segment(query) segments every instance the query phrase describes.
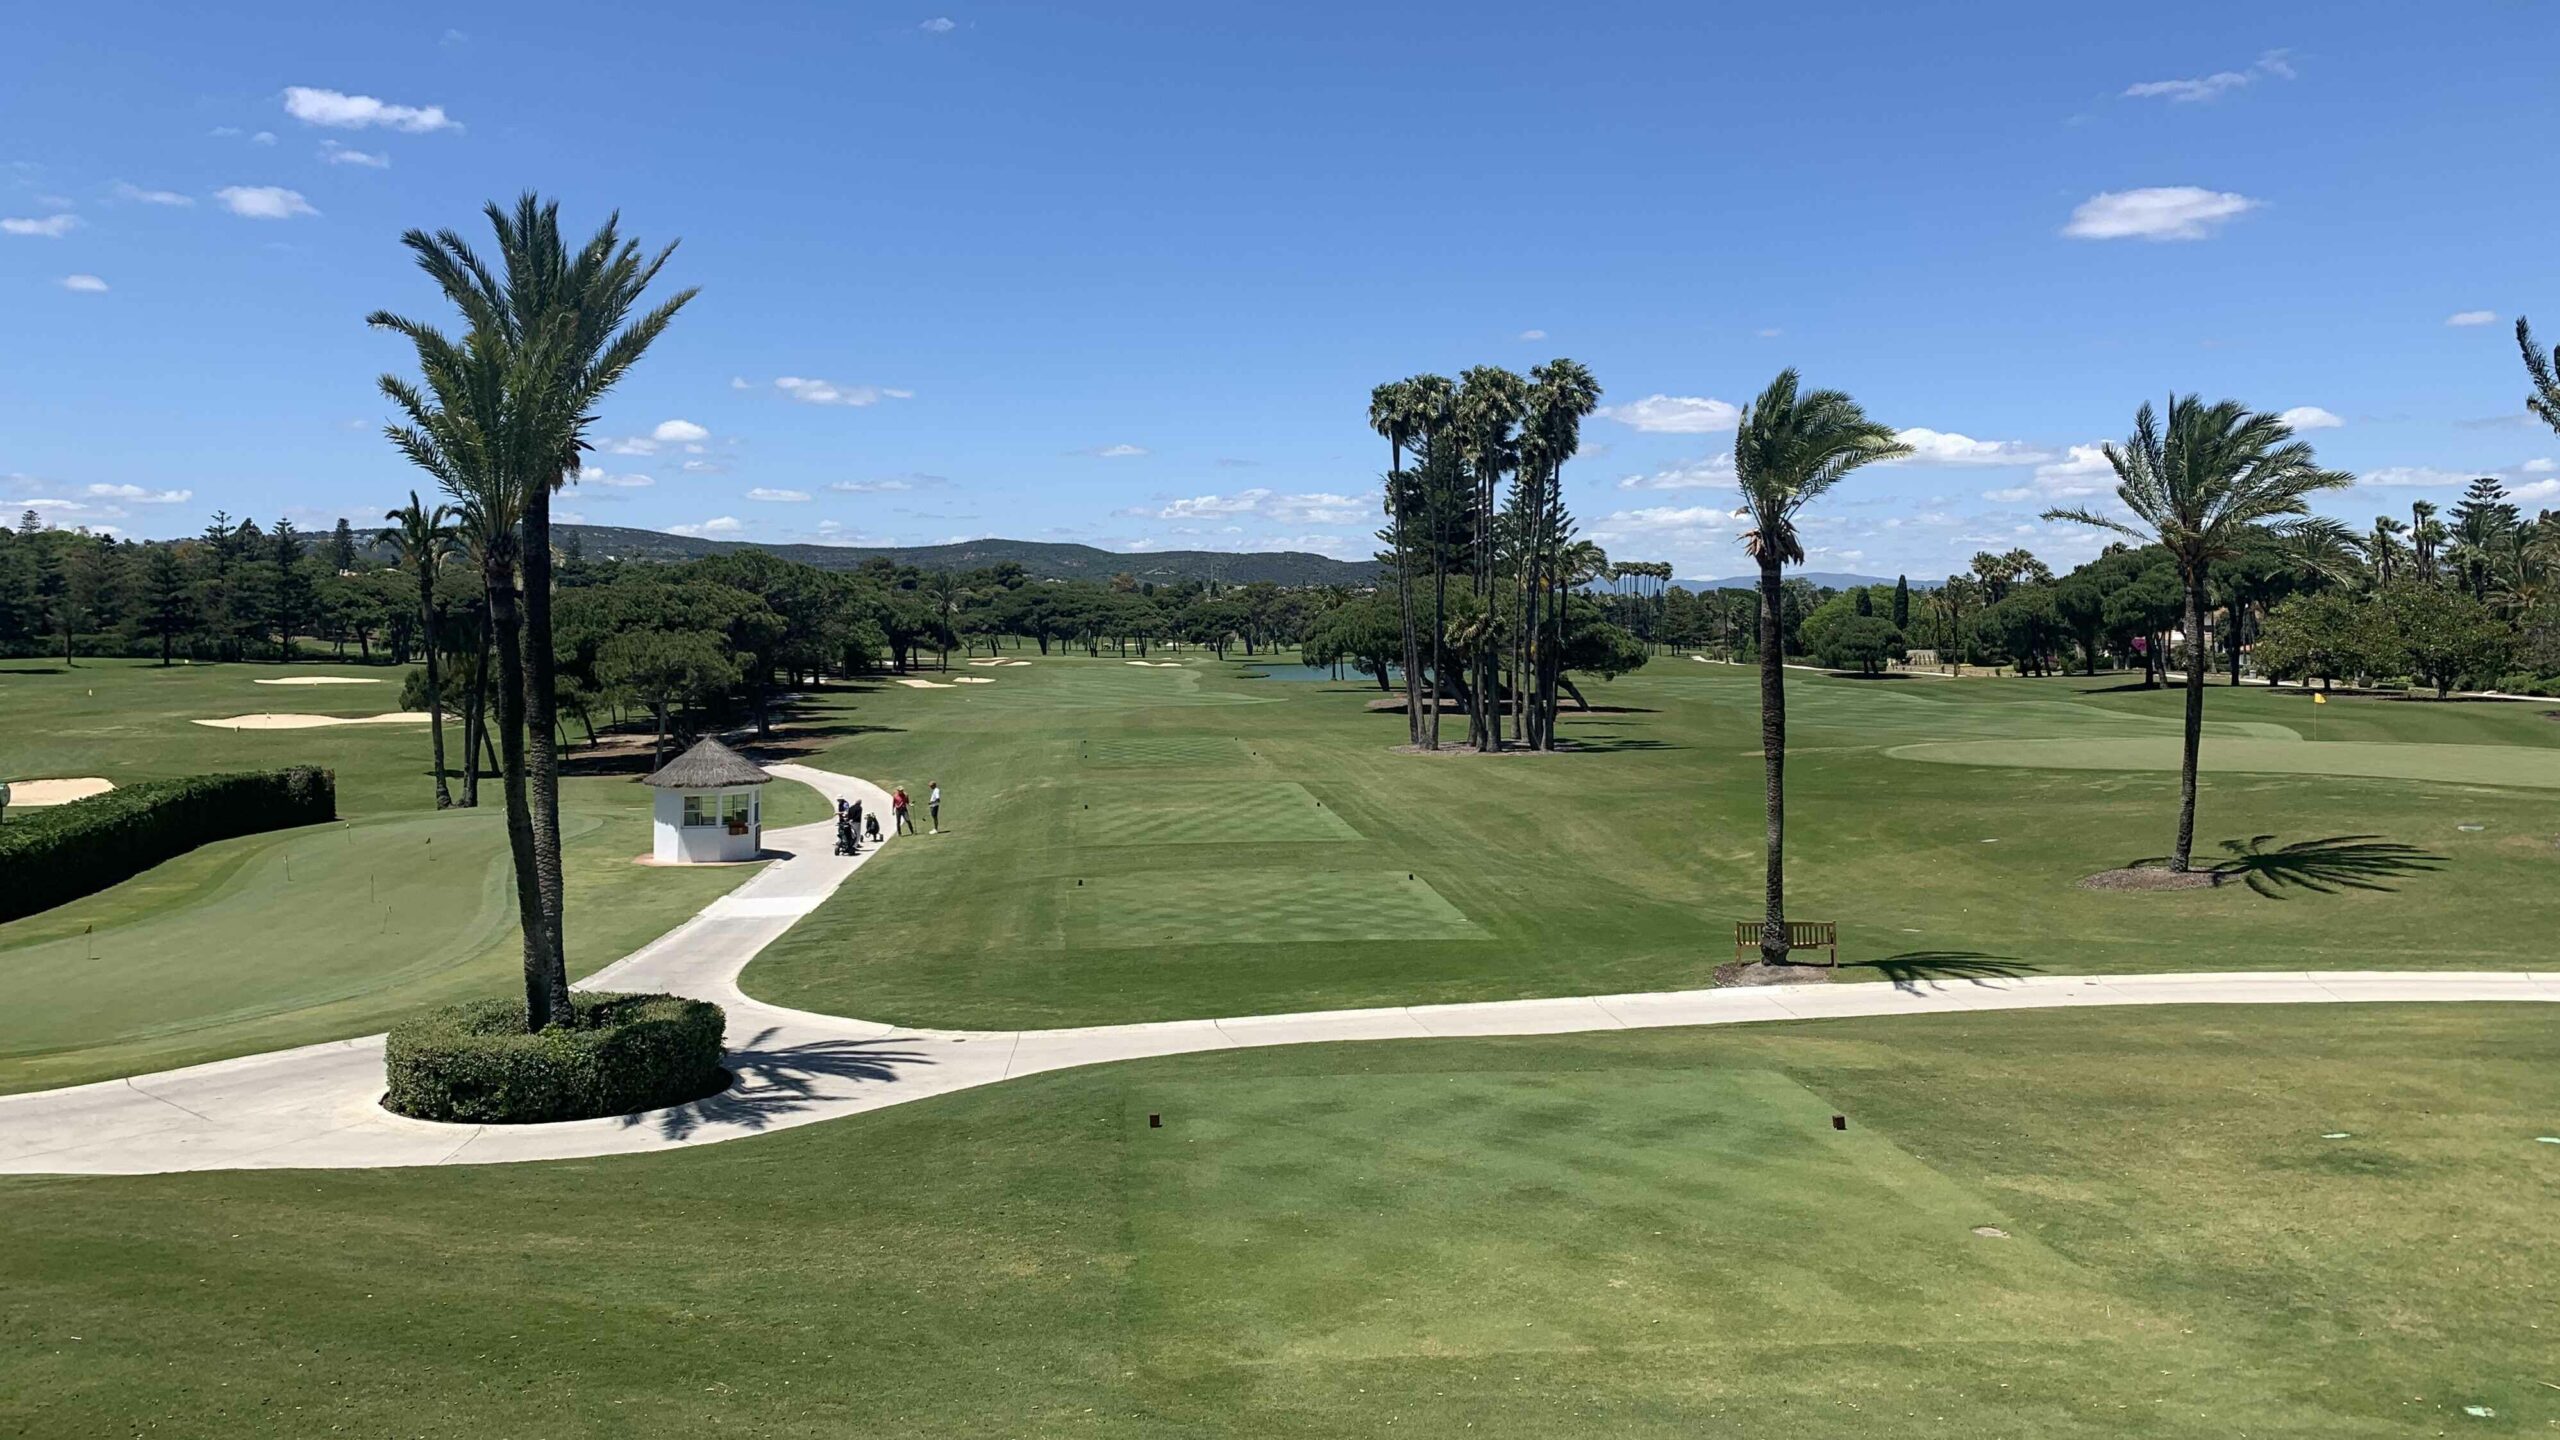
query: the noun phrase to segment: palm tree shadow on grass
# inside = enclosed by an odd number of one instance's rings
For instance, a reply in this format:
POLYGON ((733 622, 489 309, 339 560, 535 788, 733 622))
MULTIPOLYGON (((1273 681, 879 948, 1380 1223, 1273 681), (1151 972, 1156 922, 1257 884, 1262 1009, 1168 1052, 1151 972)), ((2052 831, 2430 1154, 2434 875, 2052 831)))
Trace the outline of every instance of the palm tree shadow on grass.
POLYGON ((627 1125, 654 1124, 663 1138, 678 1141, 712 1125, 735 1125, 754 1132, 770 1128, 780 1117, 805 1109, 825 1098, 843 1096, 850 1087, 827 1082, 896 1083, 914 1068, 937 1063, 920 1051, 894 1048, 894 1039, 871 1040, 828 1039, 787 1045, 772 1045, 775 1032, 769 1029, 725 1057, 734 1079, 730 1088, 694 1104, 624 1118, 627 1125))
POLYGON ((2268 848, 2276 836, 2263 834, 2243 840, 2225 840, 2220 844, 2228 857, 2212 868, 2222 884, 2236 877, 2254 893, 2266 898, 2288 898, 2292 889, 2330 895, 2346 889, 2391 892, 2399 887, 2383 882, 2400 876, 2438 870, 2447 857, 2373 835, 2344 835, 2268 848))
POLYGON ((1970 951, 1934 950, 1906 952, 1873 960, 1846 962, 1840 970, 1871 970, 1901 990, 1916 991, 1924 983, 1959 981, 1979 985, 2041 973, 2041 967, 2011 958, 1970 951))

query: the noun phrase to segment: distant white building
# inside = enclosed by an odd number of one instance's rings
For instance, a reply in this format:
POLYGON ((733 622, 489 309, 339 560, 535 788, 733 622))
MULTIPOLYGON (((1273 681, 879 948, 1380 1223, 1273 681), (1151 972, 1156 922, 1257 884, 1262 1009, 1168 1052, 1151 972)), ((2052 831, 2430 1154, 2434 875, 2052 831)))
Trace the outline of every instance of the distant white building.
POLYGON ((751 860, 761 849, 760 788, 772 780, 770 774, 714 739, 706 737, 643 781, 656 789, 653 812, 653 860, 663 864, 695 864, 751 860))

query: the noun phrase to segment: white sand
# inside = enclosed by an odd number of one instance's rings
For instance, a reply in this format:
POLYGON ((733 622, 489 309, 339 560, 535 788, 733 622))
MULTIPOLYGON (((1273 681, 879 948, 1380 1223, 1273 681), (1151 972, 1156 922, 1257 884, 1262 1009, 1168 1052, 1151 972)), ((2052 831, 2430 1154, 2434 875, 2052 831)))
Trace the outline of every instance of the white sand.
POLYGON ((1026 666, 1031 664, 1031 661, 1023 659, 1008 659, 999 662, 1008 666, 1026 666))
POLYGON ((895 683, 908 688, 952 688, 949 684, 917 678, 899 678, 895 683))
POLYGON ((1123 663, 1133 666, 1155 668, 1182 668, 1182 662, 1153 662, 1145 660, 1128 660, 1123 663))
POLYGON ((996 666, 1008 663, 1001 658, 980 658, 966 661, 968 665, 979 667, 996 666))
POLYGON ((433 717, 427 712, 395 712, 359 717, 267 713, 208 719, 197 719, 193 723, 210 727, 237 730, 293 730, 348 725, 398 723, 428 723, 433 717))
POLYGON ((369 685, 383 683, 380 679, 352 677, 316 676, 260 679, 253 682, 263 685, 287 685, 310 686, 333 685, 369 685))
POLYGON ((112 782, 100 777, 81 777, 9 781, 11 807, 40 807, 58 805, 108 792, 116 788, 112 782))
POLYGON ((969 676, 954 677, 953 684, 984 684, 995 683, 991 677, 969 676))

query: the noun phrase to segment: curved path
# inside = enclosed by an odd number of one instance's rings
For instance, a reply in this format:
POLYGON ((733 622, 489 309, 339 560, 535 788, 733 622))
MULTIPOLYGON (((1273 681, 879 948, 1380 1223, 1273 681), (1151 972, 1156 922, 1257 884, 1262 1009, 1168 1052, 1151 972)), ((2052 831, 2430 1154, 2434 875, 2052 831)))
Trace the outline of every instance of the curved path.
MULTIPOLYGON (((365 1168, 591 1157, 715 1143, 1052 1070, 1194 1051, 1351 1040, 1522 1035, 1900 1014, 2137 1004, 2334 1003, 2372 1001, 2560 1001, 2560 972, 2269 972, 1992 979, 1732 989, 1342 1011, 1020 1032, 948 1031, 905 1028, 772 1006, 745 996, 735 982, 750 959, 880 851, 837 858, 827 823, 771 833, 785 856, 663 938, 579 983, 581 989, 670 990, 725 1006, 734 1088, 700 1103, 635 1116, 531 1126, 452 1125, 410 1120, 381 1110, 383 1037, 377 1035, 58 1090, 0 1097, 0 1173, 134 1174, 245 1168, 365 1168)), ((773 773, 885 810, 887 794, 864 781, 802 766, 777 765, 773 773)))

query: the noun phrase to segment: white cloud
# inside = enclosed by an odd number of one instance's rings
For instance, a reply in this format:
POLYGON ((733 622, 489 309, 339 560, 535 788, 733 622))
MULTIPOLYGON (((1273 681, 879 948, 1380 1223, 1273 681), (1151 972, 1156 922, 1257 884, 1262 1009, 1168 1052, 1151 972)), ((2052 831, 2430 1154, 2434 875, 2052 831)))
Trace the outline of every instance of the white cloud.
POLYGON ((155 491, 131 484, 92 484, 86 487, 86 494, 91 497, 140 504, 184 504, 193 498, 192 489, 167 489, 155 491))
POLYGON ((798 503, 810 501, 811 496, 807 491, 761 487, 755 487, 746 492, 746 498, 752 501, 772 503, 798 503))
MULTIPOLYGON (((911 390, 865 385, 841 385, 821 379, 787 376, 775 379, 774 385, 791 399, 808 404, 831 406, 869 407, 884 398, 899 399, 913 398, 911 390)), ((739 388, 741 382, 733 382, 733 388, 739 388)))
POLYGON ((1784 332, 1778 327, 1765 327, 1754 332, 1757 337, 1767 339, 1780 337, 1784 332))
POLYGON ((1730 488, 1737 482, 1731 454, 1720 452, 1697 461, 1680 464, 1648 474, 1629 475, 1617 481, 1617 488, 1623 490, 1664 491, 1730 488))
POLYGON ((353 165, 370 168, 389 168, 391 161, 386 153, 364 151, 346 146, 332 139, 323 141, 318 155, 324 162, 335 165, 353 165))
POLYGON ((682 419, 671 419, 662 422, 655 427, 650 438, 657 443, 698 443, 709 439, 710 432, 704 426, 682 419))
POLYGON ((947 17, 936 17, 922 22, 917 28, 923 32, 936 35, 947 34, 956 29, 955 22, 947 17))
POLYGON ((1955 432, 1943 432, 1916 426, 1896 433, 1895 439, 1913 450, 1903 463, 1926 465, 2012 465, 2046 463, 2055 458, 2050 452, 2015 441, 1977 439, 1955 432))
POLYGON ((267 220, 284 220, 298 216, 319 214, 298 191, 276 186, 241 187, 233 186, 216 191, 216 198, 233 214, 247 218, 267 220))
POLYGON ((2521 504, 2535 503, 2560 497, 2560 479, 2545 479, 2509 488, 2507 493, 2509 501, 2521 504))
POLYGON ((2281 412, 2278 419, 2292 430, 2299 431, 2342 427, 2345 421, 2334 413, 2317 406, 2297 406, 2281 412))
POLYGON ((1588 530, 1593 539, 1610 546, 1638 544, 1660 551, 1693 551, 1709 547, 1729 548, 1743 523, 1725 506, 1689 506, 1681 507, 1650 507, 1613 513, 1597 521, 1588 530))
POLYGON ((907 491, 913 488, 911 483, 902 479, 891 478, 871 481, 842 481, 829 483, 828 489, 839 493, 860 494, 898 492, 907 491))
POLYGON ((188 207, 195 203, 193 197, 174 191, 139 187, 126 182, 118 182, 114 190, 117 197, 125 200, 154 205, 173 207, 188 207))
POLYGON ((2100 443, 2069 445, 2064 456, 2037 464, 2030 484, 1983 491, 1981 498, 2003 504, 2077 499, 2105 493, 2112 488, 2116 475, 2100 443))
POLYGON ((668 527, 670 533, 693 537, 705 537, 735 533, 743 529, 743 522, 732 516, 719 516, 694 524, 675 524, 668 527))
POLYGON ((607 488, 646 488, 654 485, 654 477, 644 473, 630 473, 616 474, 596 469, 581 469, 576 478, 576 483, 607 488))
POLYGON ((1362 497, 1325 493, 1284 494, 1258 487, 1226 495, 1208 495, 1178 499, 1156 510, 1137 512, 1168 520, 1196 520, 1232 516, 1257 516, 1290 525, 1327 524, 1353 524, 1367 517, 1375 507, 1362 497))
POLYGON ((110 287, 102 278, 95 275, 82 273, 64 276, 58 283, 66 290, 83 293, 107 293, 110 287))
POLYGON ((273 146, 277 139, 273 132, 260 130, 249 137, 252 143, 262 146, 273 146))
POLYGON ((41 217, 18 217, 0 218, 0 233, 20 236, 62 238, 82 223, 78 216, 68 213, 59 213, 41 217))
POLYGON ((2525 462, 2517 468, 2520 473, 2535 474, 2546 474, 2560 468, 2560 462, 2547 457, 2539 457, 2525 462))
POLYGON ((2291 80, 2296 73, 2289 62, 2287 49, 2266 51, 2245 71, 2222 71, 2199 77, 2139 83, 2130 86, 2121 94, 2126 98, 2162 98, 2178 103, 2209 101, 2252 84, 2261 75, 2291 80))
POLYGON ((2466 485, 2479 473, 2471 471, 2453 471, 2427 466, 2390 466, 2367 471, 2358 477, 2359 486, 2395 488, 2434 487, 2453 487, 2466 485))
POLYGON ((1523 341, 1539 341, 1547 338, 1547 333, 1542 329, 1531 328, 1520 332, 1517 338, 1523 341))
POLYGON ((285 110, 303 123, 336 128, 386 128, 408 133, 423 133, 460 128, 440 106, 416 107, 387 103, 373 97, 347 94, 329 89, 295 86, 284 90, 285 110))
POLYGON ((2443 323, 2450 327, 2474 327, 2495 324, 2499 318, 2498 314, 2491 310, 2466 310, 2449 315, 2443 323))
POLYGON ((742 391, 753 389, 753 384, 742 377, 733 376, 729 383, 731 390, 742 391))
POLYGON ((1099 458, 1127 458, 1144 456, 1150 453, 1145 447, 1127 443, 1118 443, 1098 448, 1090 453, 1099 458))
POLYGON ((2261 202, 2233 192, 2216 192, 2193 186, 2169 186, 2100 193, 2077 207, 2062 233, 2072 238, 2095 239, 2197 240, 2207 238, 2219 225, 2260 206, 2261 202))
POLYGON ((1708 433, 1731 429, 1738 423, 1739 411, 1735 405, 1718 399, 1703 397, 1677 397, 1659 393, 1625 405, 1599 407, 1596 414, 1641 431, 1652 433, 1708 433))

